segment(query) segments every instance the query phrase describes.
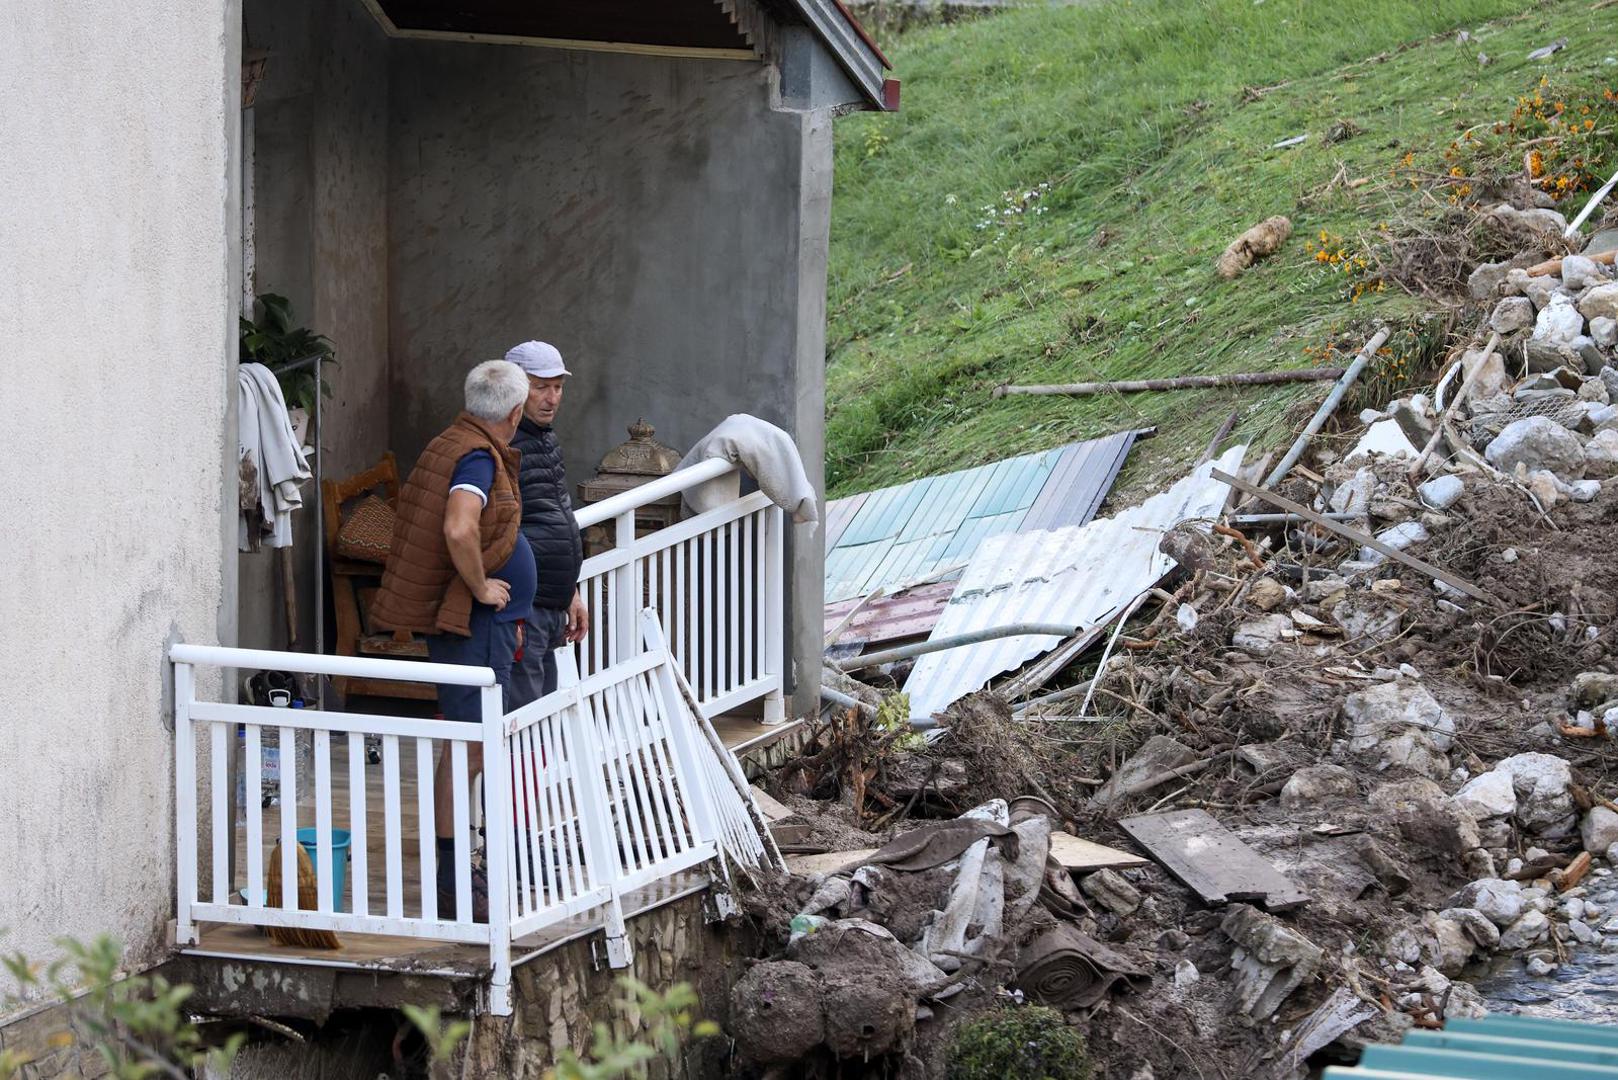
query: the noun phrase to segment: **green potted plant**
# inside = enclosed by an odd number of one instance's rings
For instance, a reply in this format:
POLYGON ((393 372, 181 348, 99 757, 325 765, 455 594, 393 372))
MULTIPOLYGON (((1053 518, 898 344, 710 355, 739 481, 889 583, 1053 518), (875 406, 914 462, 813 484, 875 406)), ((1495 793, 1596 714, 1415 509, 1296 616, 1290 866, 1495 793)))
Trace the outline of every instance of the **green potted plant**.
MULTIPOLYGON (((274 294, 258 295, 255 308, 259 315, 257 321, 242 316, 239 326, 239 361, 265 364, 272 369, 313 356, 320 356, 327 362, 336 363, 333 344, 328 338, 296 324, 291 305, 285 297, 274 294)), ((316 394, 316 377, 312 367, 278 376, 283 395, 289 407, 301 407, 312 413, 316 394)), ((319 392, 330 397, 330 387, 322 381, 319 392)))

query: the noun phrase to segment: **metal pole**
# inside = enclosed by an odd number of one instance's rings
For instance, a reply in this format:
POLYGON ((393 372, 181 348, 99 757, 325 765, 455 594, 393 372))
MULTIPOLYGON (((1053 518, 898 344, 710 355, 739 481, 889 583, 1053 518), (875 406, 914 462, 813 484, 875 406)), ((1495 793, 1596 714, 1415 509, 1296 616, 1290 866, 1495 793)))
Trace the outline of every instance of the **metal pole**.
POLYGON ((1261 486, 1265 488, 1273 488, 1300 459, 1308 443, 1336 410, 1345 394, 1390 335, 1390 328, 1384 327, 1378 331, 1362 349, 1282 459, 1261 486))
MULTIPOLYGON (((315 544, 314 607, 314 653, 324 654, 324 534, 322 482, 323 478, 322 429, 323 356, 316 355, 314 367, 315 378, 313 427, 314 439, 314 464, 315 544)), ((316 676, 317 706, 324 711, 326 682, 324 678, 316 676)))
POLYGON ((821 694, 823 699, 846 708, 853 708, 871 716, 875 716, 877 711, 874 707, 851 696, 822 685, 821 694))
POLYGON ((843 671, 856 671, 921 655, 1007 637, 1020 636, 1054 636, 1060 638, 1072 637, 1086 628, 1081 625, 1076 626, 1042 623, 1016 623, 1003 626, 988 628, 863 655, 838 662, 836 666, 843 671))

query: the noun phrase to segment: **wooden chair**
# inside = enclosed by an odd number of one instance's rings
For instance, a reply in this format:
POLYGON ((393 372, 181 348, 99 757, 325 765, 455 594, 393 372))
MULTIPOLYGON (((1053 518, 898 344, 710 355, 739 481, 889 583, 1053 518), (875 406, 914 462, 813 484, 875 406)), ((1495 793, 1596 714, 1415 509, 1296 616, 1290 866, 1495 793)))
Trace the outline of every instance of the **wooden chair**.
MULTIPOLYGON (((337 535, 343 523, 342 512, 345 503, 378 488, 390 506, 397 507, 399 483, 395 456, 390 450, 370 469, 344 479, 322 481, 322 493, 326 543, 336 629, 335 648, 337 655, 427 660, 426 642, 407 631, 368 633, 367 615, 371 601, 380 585, 383 564, 341 557, 336 550, 337 535)), ((345 698, 358 695, 429 701, 436 700, 436 688, 432 684, 354 677, 333 677, 332 684, 345 698)))

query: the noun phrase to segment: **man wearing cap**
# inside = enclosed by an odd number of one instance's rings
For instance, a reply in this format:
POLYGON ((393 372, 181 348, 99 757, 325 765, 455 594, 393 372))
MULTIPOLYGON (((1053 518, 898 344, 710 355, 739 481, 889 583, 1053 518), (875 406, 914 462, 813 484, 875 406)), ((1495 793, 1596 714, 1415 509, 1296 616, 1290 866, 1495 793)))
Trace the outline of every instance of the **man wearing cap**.
POLYGON ((529 341, 512 348, 505 357, 527 375, 528 393, 512 448, 520 451, 521 530, 532 548, 537 568, 537 584, 531 613, 527 616, 524 643, 508 684, 506 706, 509 711, 554 691, 558 682, 554 650, 583 638, 588 630, 588 613, 577 590, 583 547, 568 491, 562 453, 553 429, 568 371, 558 350, 547 342, 529 341))

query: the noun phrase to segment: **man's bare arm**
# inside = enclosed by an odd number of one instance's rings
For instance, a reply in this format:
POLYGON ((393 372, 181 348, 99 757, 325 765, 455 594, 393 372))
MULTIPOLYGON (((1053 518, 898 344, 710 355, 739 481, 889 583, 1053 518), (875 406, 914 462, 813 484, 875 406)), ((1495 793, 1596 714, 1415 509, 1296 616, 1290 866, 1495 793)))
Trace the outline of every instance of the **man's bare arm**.
POLYGON ((503 581, 486 577, 482 561, 480 538, 480 521, 483 505, 477 494, 464 490, 453 490, 449 494, 444 523, 444 533, 449 553, 456 570, 468 586, 474 598, 499 610, 509 601, 509 585, 503 581))

